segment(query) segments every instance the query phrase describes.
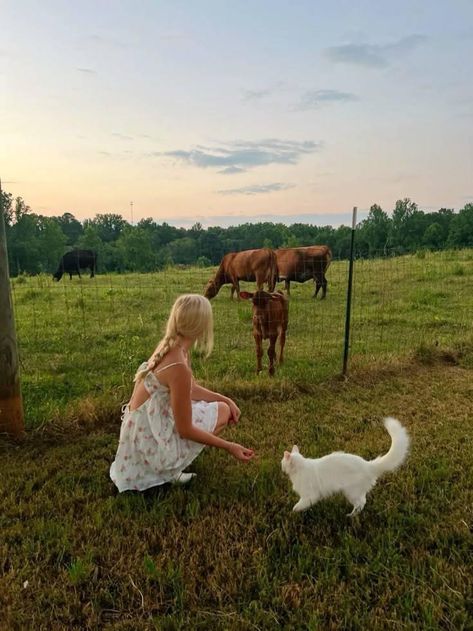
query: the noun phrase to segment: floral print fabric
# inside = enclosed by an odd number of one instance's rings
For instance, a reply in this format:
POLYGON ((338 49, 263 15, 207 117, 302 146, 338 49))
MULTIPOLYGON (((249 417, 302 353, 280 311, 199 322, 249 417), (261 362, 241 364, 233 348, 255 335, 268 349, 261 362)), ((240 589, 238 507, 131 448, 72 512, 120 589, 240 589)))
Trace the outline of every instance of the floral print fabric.
MULTIPOLYGON (((149 372, 144 379, 144 386, 150 397, 138 408, 131 412, 128 405, 123 407, 122 421, 118 448, 115 459, 110 468, 110 476, 120 492, 131 490, 143 491, 148 488, 175 480, 184 469, 199 455, 205 445, 189 440, 181 438, 175 426, 168 388, 160 383, 154 372, 149 372)), ((192 423, 204 431, 213 432, 217 423, 218 407, 216 402, 192 401, 192 423)), ((140 366, 140 370, 146 367, 146 363, 140 366)))

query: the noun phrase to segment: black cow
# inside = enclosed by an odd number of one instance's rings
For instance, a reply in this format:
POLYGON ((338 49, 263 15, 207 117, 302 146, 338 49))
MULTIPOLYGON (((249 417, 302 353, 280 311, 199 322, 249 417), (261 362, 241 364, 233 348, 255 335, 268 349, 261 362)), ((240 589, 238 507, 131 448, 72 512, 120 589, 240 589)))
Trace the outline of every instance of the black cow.
POLYGON ((57 271, 53 274, 53 278, 58 281, 61 280, 64 273, 69 273, 71 280, 73 273, 77 273, 81 278, 80 269, 90 268, 90 278, 94 277, 96 268, 97 258, 97 253, 93 250, 81 250, 75 249, 63 255, 59 263, 57 271))

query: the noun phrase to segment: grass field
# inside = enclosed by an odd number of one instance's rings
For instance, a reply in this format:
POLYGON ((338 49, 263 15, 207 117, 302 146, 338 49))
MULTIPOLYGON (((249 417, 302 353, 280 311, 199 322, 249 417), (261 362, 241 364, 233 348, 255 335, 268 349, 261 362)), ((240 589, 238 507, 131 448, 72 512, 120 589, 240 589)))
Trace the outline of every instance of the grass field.
POLYGON ((274 379, 256 375, 249 304, 229 302, 226 288, 214 302, 217 348, 205 364, 195 357, 194 372, 209 386, 233 396, 243 409, 241 423, 226 436, 256 449, 257 459, 245 466, 218 450, 208 450, 195 461, 196 478, 188 488, 167 488, 115 495, 107 473, 119 439, 119 404, 128 398, 132 371, 152 350, 172 300, 179 292, 200 290, 211 270, 179 270, 144 276, 101 277, 53 285, 43 276, 13 282, 24 379, 23 384, 29 432, 21 446, 0 439, 2 471, 0 482, 0 629, 76 630, 91 629, 143 630, 162 629, 473 629, 472 540, 473 512, 473 347, 471 331, 473 255, 463 252, 357 263, 355 282, 352 367, 349 380, 340 380, 347 264, 335 262, 329 274, 328 300, 313 304, 308 285, 293 288, 286 360, 274 379), (390 441, 380 421, 387 414, 399 417, 412 436, 412 451, 406 467, 379 482, 360 517, 347 519, 348 506, 342 498, 332 498, 297 516, 290 511, 296 499, 279 465, 283 450, 297 441, 305 455, 317 456, 340 448, 370 458, 386 450, 390 441))
MULTIPOLYGON (((12 283, 21 358, 23 390, 28 427, 32 427, 80 409, 86 400, 97 406, 115 406, 128 399, 131 379, 137 366, 147 358, 159 339, 171 306, 177 295, 184 292, 201 292, 213 269, 171 269, 155 274, 102 275, 92 279, 64 278, 59 284, 44 276, 17 278, 12 283)), ((458 347, 472 340, 471 314, 473 310, 473 249, 357 262, 355 267, 351 358, 354 365, 369 366, 372 361, 397 359, 423 346, 458 347)), ((313 301, 311 283, 300 285, 293 283, 285 362, 272 382, 265 373, 255 381, 255 358, 250 303, 229 300, 229 288, 224 286, 212 302, 215 316, 215 350, 211 360, 204 363, 195 358, 195 374, 206 382, 245 393, 248 388, 300 387, 340 373, 342 365, 347 277, 347 261, 335 261, 328 271, 329 291, 326 301, 313 301)))

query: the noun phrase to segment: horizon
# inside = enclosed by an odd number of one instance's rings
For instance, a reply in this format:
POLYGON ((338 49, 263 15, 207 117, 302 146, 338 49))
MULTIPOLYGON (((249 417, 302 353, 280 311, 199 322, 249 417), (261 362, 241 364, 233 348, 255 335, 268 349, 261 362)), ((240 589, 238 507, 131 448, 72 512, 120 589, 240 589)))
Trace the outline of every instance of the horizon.
POLYGON ((458 210, 472 200, 473 87, 469 78, 473 69, 473 27, 473 5, 465 0, 426 7, 419 1, 403 0, 394 6, 369 0, 360 8, 344 0, 334 5, 304 0, 296 6, 280 1, 259 3, 249 12, 211 0, 188 4, 123 1, 119 6, 87 0, 77 6, 58 0, 47 0, 39 14, 32 0, 2 3, 3 38, 0 47, 0 123, 0 174, 8 191, 24 200, 37 213, 49 216, 70 212, 80 221, 105 212, 115 212, 130 222, 133 201, 133 224, 146 217, 173 225, 235 225, 265 221, 330 225, 351 224, 351 208, 358 205, 360 217, 376 202, 390 215, 397 199, 410 198, 426 213, 443 207, 458 210))

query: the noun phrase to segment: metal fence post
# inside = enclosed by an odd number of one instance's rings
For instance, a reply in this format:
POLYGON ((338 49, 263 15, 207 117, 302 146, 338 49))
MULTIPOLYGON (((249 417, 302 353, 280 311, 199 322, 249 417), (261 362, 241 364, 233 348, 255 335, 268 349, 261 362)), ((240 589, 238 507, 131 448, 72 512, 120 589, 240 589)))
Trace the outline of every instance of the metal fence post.
POLYGON ((2 188, 0 180, 0 433, 6 433, 15 438, 21 437, 24 433, 24 421, 19 372, 19 364, 13 308, 11 296, 8 261, 2 188))
POLYGON ((352 227, 350 249, 349 271, 348 278, 346 312, 345 326, 344 347, 343 364, 342 375, 347 375, 349 348, 350 334, 351 312, 352 287, 353 279, 354 253, 354 246, 357 211, 357 207, 353 207, 352 223, 352 227))

